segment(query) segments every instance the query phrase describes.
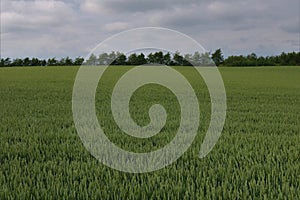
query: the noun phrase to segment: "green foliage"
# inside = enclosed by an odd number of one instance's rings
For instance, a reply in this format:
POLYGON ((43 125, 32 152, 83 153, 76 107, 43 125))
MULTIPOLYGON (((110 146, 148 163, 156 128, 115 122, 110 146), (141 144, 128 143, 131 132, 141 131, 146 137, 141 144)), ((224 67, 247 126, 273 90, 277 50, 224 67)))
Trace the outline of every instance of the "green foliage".
POLYGON ((142 65, 147 63, 147 59, 146 61, 145 56, 142 52, 140 55, 138 55, 134 53, 132 54, 128 57, 128 61, 125 63, 122 64, 135 65, 142 65))
POLYGON ((78 57, 73 60, 69 57, 63 58, 59 61, 54 58, 50 58, 46 61, 35 58, 14 59, 12 62, 10 58, 0 59, 0 67, 23 66, 79 66, 83 64, 92 65, 132 65, 157 64, 175 66, 214 66, 212 65, 220 66, 300 66, 300 52, 284 53, 278 56, 256 57, 258 56, 254 53, 247 56, 239 55, 241 56, 229 56, 228 58, 224 59, 221 49, 217 49, 214 53, 211 54, 207 52, 201 54, 197 52, 190 54, 181 55, 180 52, 175 52, 173 56, 169 52, 165 54, 162 51, 151 53, 147 56, 142 53, 138 55, 135 53, 130 54, 128 58, 121 52, 102 53, 98 56, 93 54, 86 60, 80 57, 78 57))
POLYGON ((224 60, 223 54, 221 50, 222 49, 218 49, 213 53, 212 54, 212 59, 214 62, 216 66, 218 66, 222 64, 223 64, 224 60))
POLYGON ((284 51, 281 55, 277 56, 258 57, 253 53, 247 56, 239 55, 241 56, 229 56, 224 62, 224 66, 300 66, 300 52, 296 53, 297 52, 288 53, 284 53, 284 51))
MULTIPOLYGON (((300 69, 296 67, 229 68, 221 68, 227 93, 228 105, 227 118, 222 135, 212 152, 202 160, 198 158, 200 147, 209 123, 210 113, 210 103, 209 94, 200 76, 196 76, 192 67, 176 67, 191 83, 199 99, 201 114, 199 132, 193 144, 183 156, 170 166, 155 172, 144 174, 130 174, 116 171, 105 166, 93 158, 83 146, 74 126, 72 115, 72 89, 78 67, 71 67, 21 68, 0 68, 0 195, 0 199, 300 199, 300 159, 299 155, 300 143, 300 109, 299 105, 300 91, 300 69)), ((148 140, 134 139, 121 132, 113 121, 110 109, 110 96, 115 82, 132 67, 124 66, 108 68, 99 84, 96 99, 97 116, 104 121, 100 121, 110 140, 125 149, 140 152, 146 152, 164 146, 174 137, 180 119, 178 102, 172 93, 165 88, 154 85, 145 86, 136 91, 130 103, 133 118, 140 124, 146 124, 148 120, 148 106, 158 102, 165 106, 168 116, 167 125, 160 134, 148 140)))

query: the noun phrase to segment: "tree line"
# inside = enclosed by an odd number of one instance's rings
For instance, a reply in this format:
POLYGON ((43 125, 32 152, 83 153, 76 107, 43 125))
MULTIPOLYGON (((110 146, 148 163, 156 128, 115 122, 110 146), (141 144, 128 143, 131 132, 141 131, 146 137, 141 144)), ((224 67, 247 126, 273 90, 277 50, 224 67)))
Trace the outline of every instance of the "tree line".
POLYGON ((276 56, 258 56, 254 53, 248 55, 230 56, 225 59, 221 49, 217 49, 215 52, 211 53, 208 52, 204 53, 195 52, 194 54, 187 54, 181 55, 179 51, 174 54, 164 53, 162 51, 151 53, 146 56, 142 53, 138 54, 134 53, 127 56, 124 54, 119 52, 103 53, 97 56, 93 54, 87 59, 80 57, 73 59, 69 57, 59 59, 53 58, 45 59, 31 58, 27 57, 23 59, 19 58, 14 59, 8 58, 0 58, 0 67, 27 66, 79 66, 83 64, 92 65, 133 65, 154 64, 158 64, 174 66, 209 66, 213 65, 222 66, 300 66, 300 52, 282 53, 276 56))

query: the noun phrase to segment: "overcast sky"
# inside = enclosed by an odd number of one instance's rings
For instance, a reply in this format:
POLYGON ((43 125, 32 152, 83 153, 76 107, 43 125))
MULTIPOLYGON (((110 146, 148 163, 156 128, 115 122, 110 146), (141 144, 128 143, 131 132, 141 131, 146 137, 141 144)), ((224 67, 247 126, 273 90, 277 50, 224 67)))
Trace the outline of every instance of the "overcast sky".
POLYGON ((45 58, 49 57, 84 56, 99 43, 108 37, 119 32, 133 28, 148 26, 155 26, 168 28, 182 32, 195 39, 208 50, 222 49, 225 55, 238 54, 246 54, 254 52, 260 55, 271 55, 278 54, 284 51, 299 51, 300 45, 300 0, 176 0, 56 0, 38 0, 34 1, 30 0, 22 1, 1 0, 1 57, 36 57, 45 58))

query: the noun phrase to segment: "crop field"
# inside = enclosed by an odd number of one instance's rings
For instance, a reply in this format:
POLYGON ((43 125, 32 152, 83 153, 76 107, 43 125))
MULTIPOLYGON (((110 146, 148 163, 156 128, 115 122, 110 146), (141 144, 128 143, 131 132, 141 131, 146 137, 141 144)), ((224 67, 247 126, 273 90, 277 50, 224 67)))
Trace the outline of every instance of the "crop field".
MULTIPOLYGON (((210 121, 210 100, 207 88, 201 77, 196 75, 192 67, 179 67, 175 68, 189 80, 197 95, 201 112, 199 129, 195 140, 189 149, 174 163, 158 171, 140 174, 125 173, 109 168, 94 158, 86 149, 80 139, 75 128, 72 112, 72 90, 78 67, 14 67, 12 68, 0 68, 0 199, 167 199, 300 199, 300 67, 228 67, 220 68, 227 94, 227 117, 221 137, 212 151, 203 160, 198 157, 201 145, 210 121)), ((121 148, 136 152, 149 152, 160 148, 170 142, 175 135, 180 121, 180 107, 174 94, 160 85, 147 85, 140 88, 133 95, 130 104, 130 111, 133 118, 139 125, 146 125, 149 121, 148 110, 151 105, 158 103, 164 106, 168 114, 167 123, 159 134, 149 139, 140 139, 124 134, 115 123, 110 109, 110 98, 114 85, 122 75, 132 67, 126 66, 115 66, 108 69, 99 83, 96 98, 97 115, 100 123, 109 139, 121 148)))

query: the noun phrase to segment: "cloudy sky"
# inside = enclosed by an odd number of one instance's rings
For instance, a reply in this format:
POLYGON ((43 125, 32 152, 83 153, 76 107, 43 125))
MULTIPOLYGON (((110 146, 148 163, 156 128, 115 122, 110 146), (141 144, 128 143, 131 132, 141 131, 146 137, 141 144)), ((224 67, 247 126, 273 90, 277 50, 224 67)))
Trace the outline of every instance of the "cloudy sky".
POLYGON ((238 54, 246 54, 254 52, 260 55, 271 55, 278 54, 284 51, 299 51, 300 45, 300 0, 294 0, 202 0, 35 0, 16 1, 8 0, 1 0, 1 57, 38 57, 42 58, 72 56, 70 57, 84 56, 99 43, 112 35, 128 29, 147 26, 164 27, 179 31, 195 39, 208 50, 222 49, 225 55, 238 54))

